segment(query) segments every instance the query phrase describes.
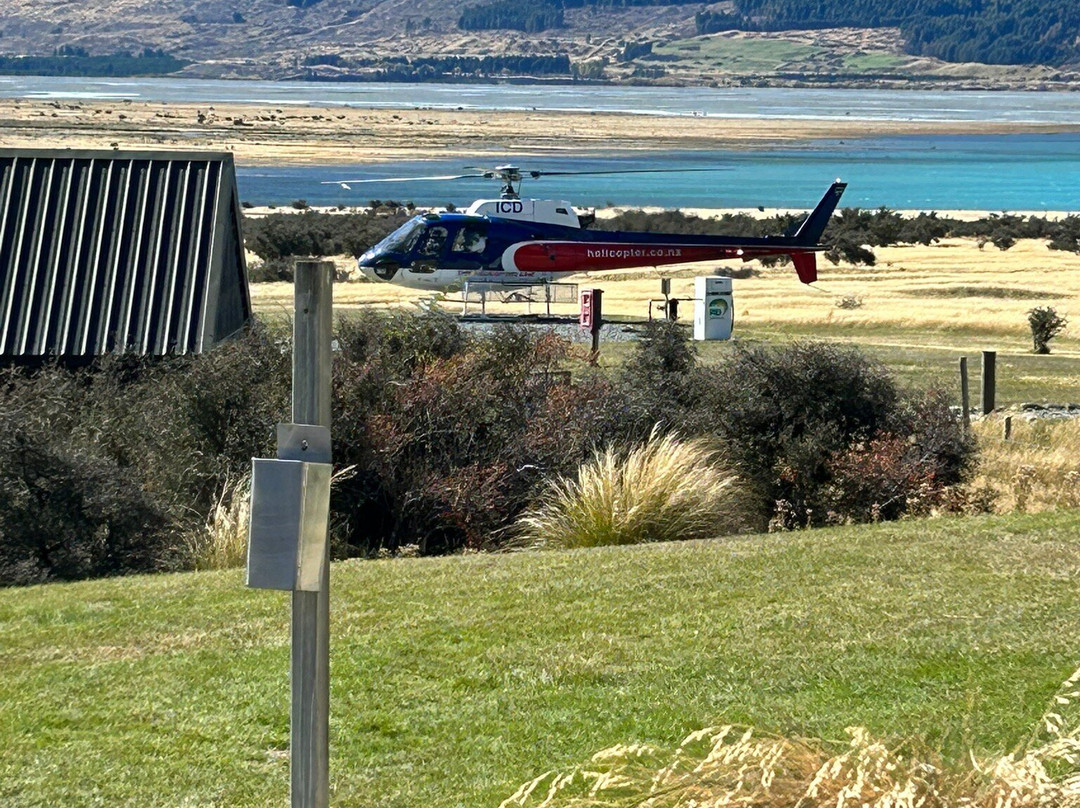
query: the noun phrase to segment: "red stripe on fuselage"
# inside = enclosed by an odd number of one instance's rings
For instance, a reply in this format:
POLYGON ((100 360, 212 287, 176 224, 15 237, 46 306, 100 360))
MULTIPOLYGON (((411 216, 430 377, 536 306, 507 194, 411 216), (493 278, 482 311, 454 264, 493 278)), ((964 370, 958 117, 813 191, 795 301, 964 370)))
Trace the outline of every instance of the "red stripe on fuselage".
POLYGON ((552 242, 537 241, 515 245, 511 258, 514 267, 520 272, 581 272, 662 265, 737 258, 748 259, 764 255, 788 253, 782 249, 743 248, 702 245, 640 245, 613 243, 552 242))

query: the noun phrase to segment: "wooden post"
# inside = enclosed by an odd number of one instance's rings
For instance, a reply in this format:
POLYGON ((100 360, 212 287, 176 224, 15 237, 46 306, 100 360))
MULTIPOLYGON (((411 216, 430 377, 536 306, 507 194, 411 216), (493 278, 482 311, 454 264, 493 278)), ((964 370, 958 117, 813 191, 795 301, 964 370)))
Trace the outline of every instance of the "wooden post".
POLYGON ((970 429, 970 407, 967 357, 961 357, 959 363, 961 391, 962 423, 964 432, 967 433, 970 429))
POLYGON ((996 365, 996 351, 982 351, 982 379, 981 406, 983 415, 989 414, 995 409, 996 365))
MULTIPOLYGON (((327 541, 327 555, 320 591, 293 591, 292 599, 291 685, 291 808, 327 808, 329 800, 329 544, 327 541)), ((331 262, 297 261, 295 269, 292 422, 331 427, 331 390, 332 288, 334 266, 331 262)))
POLYGON ((1012 427, 1012 415, 1004 417, 1003 428, 1003 433, 1004 441, 1009 441, 1011 437, 1012 427))

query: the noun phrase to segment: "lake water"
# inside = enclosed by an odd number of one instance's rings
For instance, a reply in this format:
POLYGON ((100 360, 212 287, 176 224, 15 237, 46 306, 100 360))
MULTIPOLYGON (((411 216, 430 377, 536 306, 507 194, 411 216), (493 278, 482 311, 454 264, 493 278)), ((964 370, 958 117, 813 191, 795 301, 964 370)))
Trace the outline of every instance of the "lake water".
MULTIPOLYGON (((373 184, 346 190, 320 182, 344 178, 426 175, 460 172, 466 163, 515 163, 542 170, 719 167, 724 171, 597 177, 558 177, 525 183, 524 194, 564 198, 577 205, 654 205, 658 206, 804 208, 814 203, 835 176, 850 182, 844 204, 902 209, 1080 210, 1080 133, 1036 135, 916 136, 811 141, 753 150, 524 157, 498 152, 473 160, 414 161, 372 166, 239 167, 240 197, 254 204, 287 204, 302 198, 310 204, 358 204, 373 198, 411 200, 419 204, 466 204, 474 198, 496 196, 497 186, 486 182, 373 184)), ((648 115, 693 117, 1018 122, 1080 127, 1080 93, 752 88, 724 89, 590 86, 378 84, 148 79, 78 79, 58 77, 0 77, 0 97, 68 99, 122 99, 213 104, 231 102, 306 105, 334 104, 376 108, 538 109, 619 112, 648 115)))
MULTIPOLYGON (((577 157, 520 158, 521 167, 543 170, 590 171, 649 168, 692 169, 715 166, 719 171, 589 177, 563 176, 524 181, 524 195, 562 198, 581 206, 621 205, 722 208, 729 207, 802 208, 812 206, 836 176, 850 183, 842 203, 846 206, 921 210, 1064 211, 1080 210, 1080 134, 992 136, 921 136, 815 141, 800 145, 747 151, 673 152, 577 157)), ((468 204, 473 198, 497 196, 498 184, 483 180, 356 184, 349 190, 319 183, 339 179, 440 175, 460 172, 467 161, 459 159, 355 166, 238 167, 238 178, 242 199, 255 203, 288 204, 300 198, 317 205, 356 205, 375 198, 430 204, 468 204)), ((487 162, 495 164, 514 157, 494 154, 487 162)))
POLYGON ((445 84, 234 81, 157 78, 102 79, 22 76, 0 76, 0 97, 48 99, 122 99, 213 104, 230 102, 307 105, 344 105, 375 108, 415 108, 610 111, 658 115, 703 115, 722 118, 837 118, 875 120, 1017 122, 1049 124, 1080 124, 1080 93, 1046 92, 875 90, 780 88, 672 88, 590 85, 445 84))

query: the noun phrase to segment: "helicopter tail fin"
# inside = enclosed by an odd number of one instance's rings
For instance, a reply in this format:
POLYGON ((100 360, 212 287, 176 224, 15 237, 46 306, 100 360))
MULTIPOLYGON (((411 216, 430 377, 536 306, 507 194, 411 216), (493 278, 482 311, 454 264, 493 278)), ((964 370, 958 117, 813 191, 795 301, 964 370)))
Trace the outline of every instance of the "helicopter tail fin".
MULTIPOLYGON (((816 246, 830 219, 847 185, 837 179, 830 187, 814 209, 790 236, 794 238, 801 246, 812 247, 816 246)), ((812 259, 813 255, 805 256, 812 259)), ((802 279, 802 271, 799 278, 802 279)))

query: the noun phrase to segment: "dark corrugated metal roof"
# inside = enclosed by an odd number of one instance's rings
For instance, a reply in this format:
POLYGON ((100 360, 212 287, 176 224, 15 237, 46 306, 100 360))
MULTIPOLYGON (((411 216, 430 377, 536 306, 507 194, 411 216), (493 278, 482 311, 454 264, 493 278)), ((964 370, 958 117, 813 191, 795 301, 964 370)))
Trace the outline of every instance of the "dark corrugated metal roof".
POLYGON ((234 168, 230 153, 198 153, 0 149, 0 357, 42 356, 79 357, 113 353, 151 355, 200 352, 241 329, 251 316, 234 168))

